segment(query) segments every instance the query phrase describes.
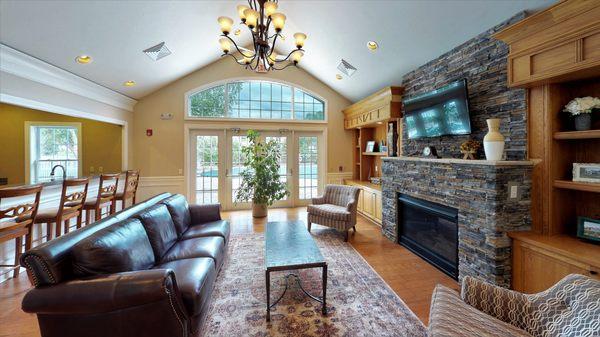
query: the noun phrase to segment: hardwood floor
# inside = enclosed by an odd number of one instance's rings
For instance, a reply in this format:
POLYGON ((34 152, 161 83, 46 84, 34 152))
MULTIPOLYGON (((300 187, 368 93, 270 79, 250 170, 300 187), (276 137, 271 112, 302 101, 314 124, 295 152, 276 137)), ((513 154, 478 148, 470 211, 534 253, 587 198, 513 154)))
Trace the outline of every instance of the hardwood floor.
MULTIPOLYGON (((399 245, 391 242, 382 235, 379 227, 359 216, 356 233, 351 232, 349 242, 424 323, 428 324, 429 306, 432 292, 436 284, 443 284, 457 290, 459 285, 451 278, 447 276, 423 260, 399 245)), ((20 278, 12 279, 0 284, 0 337, 32 337, 40 335, 35 315, 25 314, 20 308, 22 298, 29 289, 30 285, 25 273, 21 273, 20 278)), ((250 211, 223 212, 223 218, 230 220, 232 227, 232 234, 263 232, 267 221, 301 220, 306 221, 306 207, 299 208, 271 209, 267 219, 252 219, 250 211)))

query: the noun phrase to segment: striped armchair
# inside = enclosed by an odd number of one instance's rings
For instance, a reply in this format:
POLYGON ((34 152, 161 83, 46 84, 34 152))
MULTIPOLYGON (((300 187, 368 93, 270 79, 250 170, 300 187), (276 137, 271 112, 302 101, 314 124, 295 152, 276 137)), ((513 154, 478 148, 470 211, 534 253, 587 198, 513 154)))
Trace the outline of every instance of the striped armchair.
POLYGON ((440 285, 433 292, 429 322, 428 336, 433 337, 465 337, 470 336, 518 337, 589 336, 600 336, 600 281, 579 274, 572 274, 567 276, 546 291, 534 294, 524 294, 492 285, 468 276, 463 279, 461 294, 440 285))
POLYGON ((344 232, 345 241, 348 241, 348 232, 351 227, 355 230, 357 211, 357 206, 360 189, 358 187, 345 185, 327 185, 323 196, 312 199, 312 204, 307 207, 308 215, 308 231, 310 232, 312 223, 320 224, 324 226, 331 227, 344 232))

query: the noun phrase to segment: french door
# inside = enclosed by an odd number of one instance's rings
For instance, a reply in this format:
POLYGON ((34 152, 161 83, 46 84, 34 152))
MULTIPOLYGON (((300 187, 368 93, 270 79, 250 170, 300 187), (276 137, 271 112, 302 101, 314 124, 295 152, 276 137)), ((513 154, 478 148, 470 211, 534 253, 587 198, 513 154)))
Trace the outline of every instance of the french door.
MULTIPOLYGON (((193 193, 196 203, 202 204, 219 202, 226 209, 247 209, 251 207, 251 202, 236 202, 236 196, 241 184, 241 178, 240 174, 245 168, 243 164, 244 160, 241 148, 249 143, 245 130, 231 129, 233 130, 217 130, 195 131, 191 133, 191 164, 190 171, 196 174, 195 179, 191 180, 193 193)), ((273 207, 289 207, 305 205, 309 203, 311 198, 317 196, 322 190, 324 175, 324 165, 323 137, 322 132, 310 132, 286 130, 260 131, 262 141, 275 141, 279 146, 281 155, 280 162, 279 179, 285 183, 290 193, 288 197, 274 203, 273 207)))

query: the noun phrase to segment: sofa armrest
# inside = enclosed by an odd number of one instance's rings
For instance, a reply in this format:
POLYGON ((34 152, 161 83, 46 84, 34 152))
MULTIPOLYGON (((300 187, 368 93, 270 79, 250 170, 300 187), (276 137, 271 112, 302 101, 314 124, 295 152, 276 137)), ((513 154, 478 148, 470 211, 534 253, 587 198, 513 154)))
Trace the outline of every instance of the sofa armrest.
POLYGON ((70 281, 50 286, 35 288, 28 292, 23 299, 22 306, 23 311, 30 313, 47 314, 99 314, 122 309, 129 308, 166 300, 171 303, 179 316, 183 318, 187 315, 183 309, 181 298, 176 285, 173 271, 165 269, 146 270, 105 275, 90 278, 70 281))
POLYGON ((189 208, 191 216, 191 224, 194 225, 201 224, 209 222, 221 220, 221 213, 220 215, 221 208, 220 204, 206 204, 204 205, 190 205, 189 208))
POLYGON ((464 302, 481 311, 502 321, 523 329, 528 328, 525 321, 531 302, 529 296, 521 293, 490 284, 470 276, 466 276, 462 281, 461 296, 464 302))
POLYGON ((355 207, 357 203, 357 200, 353 200, 355 199, 351 200, 346 204, 346 209, 348 212, 352 212, 355 207))
POLYGON ((317 196, 319 197, 312 198, 312 204, 317 205, 324 204, 325 202, 325 197, 323 196, 317 196))

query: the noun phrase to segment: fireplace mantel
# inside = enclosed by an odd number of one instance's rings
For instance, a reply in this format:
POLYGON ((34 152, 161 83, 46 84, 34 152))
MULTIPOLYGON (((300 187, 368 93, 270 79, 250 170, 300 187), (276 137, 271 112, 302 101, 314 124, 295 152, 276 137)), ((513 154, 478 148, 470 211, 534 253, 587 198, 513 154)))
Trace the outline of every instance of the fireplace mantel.
POLYGON ((459 279, 468 275, 475 276, 495 284, 510 287, 511 266, 510 255, 510 239, 507 235, 507 231, 529 230, 531 226, 530 206, 531 174, 534 162, 530 161, 498 161, 422 158, 418 157, 383 157, 382 172, 382 189, 383 209, 382 232, 390 240, 398 243, 398 226, 397 197, 399 193, 437 203, 458 209, 459 267, 459 279), (518 199, 509 199, 509 183, 518 185, 518 199))
POLYGON ((534 165, 534 161, 502 161, 480 160, 469 160, 453 158, 440 158, 418 157, 401 156, 397 157, 383 157, 382 160, 387 161, 411 161, 426 162, 446 164, 476 165, 503 166, 530 166, 534 165))

